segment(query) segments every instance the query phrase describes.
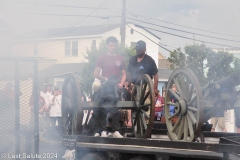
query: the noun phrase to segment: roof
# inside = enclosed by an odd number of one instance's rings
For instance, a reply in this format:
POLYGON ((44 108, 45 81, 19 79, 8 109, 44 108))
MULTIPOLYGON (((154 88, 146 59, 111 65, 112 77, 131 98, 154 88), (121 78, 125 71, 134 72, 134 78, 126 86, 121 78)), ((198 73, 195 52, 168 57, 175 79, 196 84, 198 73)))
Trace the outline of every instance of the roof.
POLYGON ((71 72, 80 72, 85 64, 86 63, 68 63, 66 64, 55 64, 40 71, 39 72, 39 77, 45 76, 50 77, 57 75, 59 75, 71 72))
POLYGON ((120 24, 110 24, 106 25, 102 25, 84 26, 74 27, 62 28, 58 28, 41 30, 25 33, 14 38, 17 40, 39 39, 40 39, 66 37, 75 37, 84 36, 95 35, 99 35, 109 31, 117 28, 120 27, 120 24))
POLYGON ((173 71, 169 69, 158 69, 158 79, 161 79, 168 80, 173 71))
POLYGON ((166 59, 158 59, 158 68, 162 68, 167 69, 170 67, 170 64, 168 60, 166 59))

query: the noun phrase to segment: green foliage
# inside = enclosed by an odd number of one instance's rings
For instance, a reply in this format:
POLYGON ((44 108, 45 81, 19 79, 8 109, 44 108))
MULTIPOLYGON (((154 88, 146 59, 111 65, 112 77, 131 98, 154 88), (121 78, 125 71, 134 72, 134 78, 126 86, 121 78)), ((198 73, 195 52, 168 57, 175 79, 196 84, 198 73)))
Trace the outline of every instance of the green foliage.
MULTIPOLYGON (((85 54, 83 54, 85 59, 88 61, 83 68, 80 73, 80 81, 83 91, 88 94, 89 93, 91 92, 92 84, 94 80, 94 72, 95 66, 97 59, 99 56, 104 54, 107 53, 107 47, 105 41, 102 41, 97 49, 95 46, 91 46, 91 48, 87 50, 85 54)), ((127 65, 129 65, 128 64, 130 57, 131 57, 136 54, 135 50, 132 49, 134 48, 124 48, 119 44, 118 43, 116 52, 124 57, 127 65)))
POLYGON ((212 54, 208 56, 208 63, 207 65, 209 69, 208 70, 207 76, 210 82, 218 80, 223 77, 228 76, 229 74, 234 72, 234 68, 233 65, 230 64, 233 63, 234 59, 233 55, 229 54, 226 52, 219 52, 217 53, 212 53, 212 54))
POLYGON ((220 79, 236 71, 240 71, 240 60, 238 59, 234 59, 233 55, 226 52, 219 52, 217 53, 203 44, 201 45, 187 45, 184 49, 185 53, 182 53, 180 49, 179 48, 171 53, 169 58, 168 59, 170 63, 170 69, 175 69, 181 67, 186 67, 190 69, 194 72, 202 86, 220 79))
POLYGON ((173 52, 170 53, 170 58, 169 56, 168 60, 170 63, 170 69, 174 70, 175 69, 179 67, 183 67, 186 66, 186 57, 184 53, 182 52, 180 48, 177 48, 179 49, 173 51, 173 52))

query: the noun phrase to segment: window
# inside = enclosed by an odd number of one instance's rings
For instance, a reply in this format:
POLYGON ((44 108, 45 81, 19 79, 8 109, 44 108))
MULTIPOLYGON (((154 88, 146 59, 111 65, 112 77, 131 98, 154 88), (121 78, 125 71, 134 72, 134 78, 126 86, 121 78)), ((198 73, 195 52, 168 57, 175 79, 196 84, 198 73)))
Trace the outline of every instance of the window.
POLYGON ((34 55, 38 55, 38 44, 36 43, 34 43, 34 55))
POLYGON ((65 56, 78 56, 78 41, 66 41, 65 44, 65 56))
POLYGON ((78 56, 78 41, 72 41, 72 56, 78 56))
POLYGON ((70 56, 70 41, 66 41, 65 44, 65 54, 66 56, 70 56))

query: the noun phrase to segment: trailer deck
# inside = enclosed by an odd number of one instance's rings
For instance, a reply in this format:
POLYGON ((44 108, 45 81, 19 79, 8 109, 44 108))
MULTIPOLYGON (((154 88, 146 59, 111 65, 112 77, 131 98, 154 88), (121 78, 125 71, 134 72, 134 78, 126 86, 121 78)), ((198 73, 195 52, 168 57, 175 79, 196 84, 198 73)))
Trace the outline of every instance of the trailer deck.
MULTIPOLYGON (((208 132, 209 131, 204 132, 206 143, 188 142, 180 142, 170 141, 166 134, 168 130, 164 129, 153 129, 152 132, 151 138, 146 139, 132 138, 128 137, 122 138, 112 138, 108 137, 106 138, 100 137, 69 135, 64 136, 58 135, 58 140, 56 135, 49 136, 48 139, 40 142, 41 145, 49 145, 62 146, 62 151, 68 149, 75 149, 76 159, 81 159, 89 153, 93 155, 105 155, 102 157, 109 158, 115 160, 127 160, 136 157, 144 157, 149 159, 158 160, 171 160, 175 158, 194 159, 213 159, 218 160, 222 159, 227 160, 240 160, 240 145, 239 140, 240 134, 236 133, 208 132), (56 139, 53 141, 51 137, 56 139)), ((122 128, 123 132, 129 132, 132 130, 128 128, 122 128)))

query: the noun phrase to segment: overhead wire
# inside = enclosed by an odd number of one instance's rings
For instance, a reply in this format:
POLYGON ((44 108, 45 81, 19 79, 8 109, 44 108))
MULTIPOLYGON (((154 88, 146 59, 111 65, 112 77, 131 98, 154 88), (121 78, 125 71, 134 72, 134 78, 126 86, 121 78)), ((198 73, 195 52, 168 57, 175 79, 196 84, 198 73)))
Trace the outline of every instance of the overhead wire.
MULTIPOLYGON (((208 21, 209 23, 210 20, 211 18, 212 20, 210 21, 215 20, 216 20, 220 22, 219 24, 222 25, 222 20, 217 19, 209 17, 209 15, 207 18, 210 18, 210 19, 206 19, 202 18, 203 17, 198 17, 188 14, 185 13, 178 10, 174 8, 172 8, 173 6, 164 2, 160 1, 157 2, 159 2, 166 6, 171 10, 175 12, 181 13, 182 14, 186 16, 192 17, 196 19, 199 19, 204 21, 208 21)), ((154 4, 159 4, 150 0, 147 1, 150 2, 154 4)), ((231 26, 233 26, 228 23, 227 23, 223 25, 231 26)), ((205 17, 205 18, 207 17, 206 16, 202 16, 205 17)))
POLYGON ((71 27, 76 27, 72 29, 67 31, 60 34, 53 34, 55 35, 59 35, 71 32, 77 29, 77 27, 76 26, 82 22, 90 16, 95 12, 107 2, 109 0, 105 0, 104 2, 99 5, 96 9, 93 10, 95 11, 93 11, 86 16, 82 19, 79 21, 74 25, 71 27))
POLYGON ((128 11, 130 10, 126 10, 129 14, 135 17, 141 17, 147 20, 153 20, 166 23, 169 24, 178 26, 191 29, 200 31, 209 33, 221 35, 226 36, 240 38, 240 36, 238 36, 227 34, 216 32, 205 30, 197 28, 187 26, 174 23, 158 19, 154 18, 148 17, 141 15, 133 14, 135 13, 128 11))
POLYGON ((146 22, 147 21, 142 21, 137 19, 126 17, 128 19, 134 20, 140 22, 155 26, 156 26, 168 29, 177 31, 186 33, 193 34, 205 37, 216 39, 227 41, 236 42, 240 42, 240 41, 236 40, 234 40, 223 38, 212 36, 210 36, 206 35, 193 32, 186 31, 178 29, 173 28, 160 25, 152 23, 146 22))
POLYGON ((11 1, 13 0, 0 0, 1 1, 11 3, 17 3, 22 4, 35 5, 50 6, 57 7, 70 8, 85 9, 98 9, 96 8, 103 10, 107 10, 113 13, 117 13, 123 9, 118 9, 118 11, 112 11, 111 9, 107 8, 90 7, 88 7, 74 6, 66 5, 50 4, 37 3, 29 2, 11 1))
MULTIPOLYGON (((192 38, 191 38, 175 34, 174 34, 167 32, 162 31, 155 29, 147 27, 146 27, 139 25, 135 24, 135 26, 140 28, 152 30, 158 32, 167 34, 178 37, 186 39, 192 40, 194 39, 192 38)), ((221 46, 230 47, 239 48, 239 47, 228 45, 217 43, 207 41, 203 40, 195 39, 194 40, 197 41, 210 44, 221 46)))
POLYGON ((134 29, 128 24, 127 24, 129 28, 130 28, 134 31, 140 34, 152 42, 156 44, 165 50, 169 52, 173 52, 171 51, 159 44, 148 37, 140 32, 134 29))
POLYGON ((26 12, 20 12, 10 11, 6 11, 0 10, 0 12, 10 13, 25 14, 37 15, 50 16, 59 16, 63 17, 61 16, 65 17, 63 16, 70 17, 87 17, 85 16, 96 18, 107 19, 115 17, 121 17, 119 16, 99 16, 85 15, 71 14, 73 15, 63 14, 50 14, 48 13, 44 14, 46 13, 42 13, 26 12))
MULTIPOLYGON (((61 45, 63 44, 62 40, 61 42, 46 46, 37 48, 38 50, 42 50, 47 51, 54 49, 49 47, 51 47, 61 45)), ((99 30, 101 28, 96 28, 94 30, 93 28, 90 32, 91 34, 91 32, 99 30)), ((114 20, 109 23, 112 23, 116 21, 117 20, 114 20)), ((105 21, 104 23, 99 24, 101 25, 104 25, 105 21)), ((31 49, 26 50, 29 51, 33 49, 31 49)))

